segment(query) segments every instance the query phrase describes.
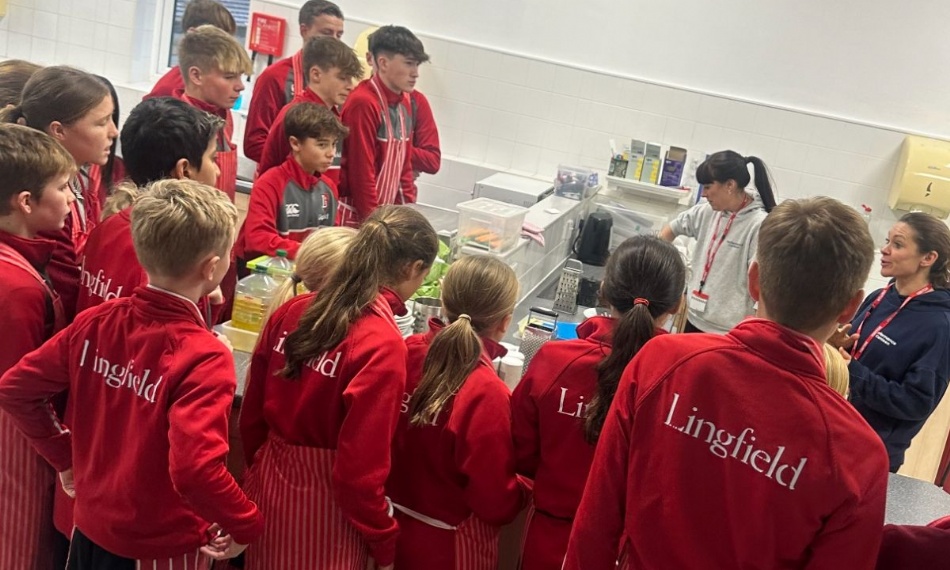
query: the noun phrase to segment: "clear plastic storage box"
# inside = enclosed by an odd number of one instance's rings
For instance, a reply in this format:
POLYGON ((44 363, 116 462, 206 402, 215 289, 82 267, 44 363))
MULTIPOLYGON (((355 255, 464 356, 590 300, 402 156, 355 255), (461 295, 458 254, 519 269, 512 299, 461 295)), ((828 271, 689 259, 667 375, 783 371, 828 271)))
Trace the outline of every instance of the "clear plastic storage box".
POLYGON ((457 204, 459 212, 459 230, 458 237, 460 245, 474 247, 495 253, 501 253, 517 245, 528 209, 486 198, 479 198, 457 204))

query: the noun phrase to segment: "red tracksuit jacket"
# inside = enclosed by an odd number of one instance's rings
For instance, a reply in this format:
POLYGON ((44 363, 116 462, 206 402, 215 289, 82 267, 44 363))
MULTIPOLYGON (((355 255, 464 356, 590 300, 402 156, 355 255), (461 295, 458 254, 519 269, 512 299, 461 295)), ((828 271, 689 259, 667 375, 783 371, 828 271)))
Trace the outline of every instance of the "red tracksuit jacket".
POLYGON ((217 116, 225 120, 225 125, 219 132, 217 138, 217 158, 216 163, 219 168, 220 173, 215 187, 226 193, 233 203, 235 198, 237 178, 237 146, 232 142, 233 134, 233 117, 230 109, 223 109, 200 100, 187 96, 183 89, 174 91, 174 97, 187 103, 200 110, 217 116))
MULTIPOLYGON (((250 466, 271 431, 291 444, 336 450, 332 484, 335 501, 350 522, 364 538, 374 559, 383 566, 393 561, 398 526, 389 513, 383 486, 390 471, 390 448, 405 384, 406 347, 391 316, 382 315, 369 307, 351 327, 343 342, 303 370, 299 380, 288 380, 276 375, 284 366, 283 344, 287 334, 295 329, 301 316, 313 299, 313 293, 296 297, 276 310, 266 324, 253 355, 241 412, 240 427, 246 462, 250 466)), ((391 291, 383 290, 382 296, 396 314, 407 312, 404 303, 391 291)))
MULTIPOLYGON (((267 136, 265 144, 258 165, 257 176, 260 176, 272 168, 279 166, 287 159, 291 152, 291 147, 284 126, 284 120, 287 113, 292 107, 301 102, 310 102, 323 106, 327 106, 318 95, 308 88, 295 98, 288 104, 280 109, 267 136)), ((339 187, 341 161, 343 140, 338 140, 337 148, 332 167, 323 175, 331 180, 335 186, 339 187)), ((334 105, 331 110, 339 119, 339 111, 334 105)))
POLYGON ((415 172, 421 172, 429 174, 435 174, 439 171, 441 164, 441 154, 438 130, 431 107, 427 99, 421 92, 414 90, 410 95, 413 114, 412 159, 412 167, 415 172))
POLYGON ((318 227, 335 225, 337 211, 337 189, 332 180, 320 174, 315 175, 307 173, 293 157, 289 157, 277 168, 272 168, 255 181, 248 207, 247 215, 239 234, 236 247, 236 255, 246 261, 262 255, 276 256, 277 249, 286 250, 290 259, 295 259, 300 243, 318 227))
POLYGON ((243 147, 244 155, 257 162, 261 161, 268 133, 274 124, 276 118, 283 107, 292 101, 295 92, 293 58, 302 57, 300 51, 294 56, 286 58, 267 67, 255 81, 248 111, 243 147))
MULTIPOLYGON (((148 276, 139 263, 135 252, 131 234, 131 208, 126 208, 103 221, 90 233, 83 257, 80 288, 77 304, 77 314, 88 309, 99 305, 109 300, 131 296, 135 289, 148 285, 148 276)), ((202 316, 210 323, 215 323, 224 305, 211 305, 206 296, 197 303, 202 316)))
POLYGON ((414 203, 416 199, 412 159, 411 135, 412 131, 411 106, 407 94, 392 92, 375 76, 362 82, 351 92, 342 111, 341 120, 350 129, 344 144, 340 189, 342 195, 348 198, 362 220, 368 217, 381 202, 377 192, 377 176, 382 169, 388 138, 399 138, 403 128, 400 124, 400 117, 406 117, 405 131, 410 139, 405 148, 406 153, 399 178, 399 184, 403 203, 414 203), (384 95, 387 106, 384 108, 377 93, 372 86, 373 81, 384 95), (394 132, 388 132, 383 113, 389 114, 394 132))
MULTIPOLYGON (((524 569, 560 569, 566 550, 571 528, 594 455, 594 446, 585 440, 584 427, 587 407, 596 392, 598 374, 596 367, 611 351, 610 339, 615 320, 607 317, 595 317, 585 321, 577 329, 579 339, 546 343, 541 349, 512 395, 512 416, 518 473, 534 481, 534 501, 535 512, 526 529, 522 558, 524 569)), ((666 333, 660 328, 656 334, 666 333)))
POLYGON ((743 321, 727 334, 665 335, 651 340, 626 368, 600 439, 588 481, 573 527, 564 569, 614 569, 619 547, 630 568, 752 568, 873 569, 881 537, 889 463, 880 439, 848 402, 827 386, 821 348, 815 341, 770 321, 755 318, 743 321))
MULTIPOLYGON (((428 333, 408 337, 407 383, 393 447, 393 465, 386 489, 394 503, 456 527, 473 515, 490 526, 499 527, 513 520, 524 506, 526 494, 515 473, 515 457, 511 432, 509 390, 495 372, 492 360, 507 351, 491 339, 482 339, 484 349, 479 362, 456 394, 443 408, 435 426, 409 426, 409 399, 422 380, 424 362, 435 334, 445 326, 440 321, 432 319, 428 333)), ((396 565, 401 568, 455 568, 457 557, 453 533, 424 524, 402 525, 397 548, 396 565)))
POLYGON ((206 532, 215 521, 239 543, 251 543, 263 530, 263 518, 227 471, 225 460, 228 450, 228 417, 236 386, 233 358, 228 349, 207 330, 195 304, 178 295, 149 287, 136 289, 134 295, 83 313, 73 324, 24 359, 0 379, 0 404, 57 471, 73 468, 76 492, 75 523, 93 542, 116 555, 136 559, 167 558, 193 552, 210 539, 206 532), (48 413, 44 403, 50 396, 69 388, 66 417, 72 419, 68 427, 48 413))
POLYGON ((184 90, 185 86, 180 67, 176 66, 168 70, 154 85, 151 91, 143 97, 143 100, 159 97, 173 97, 175 92, 179 90, 184 90))

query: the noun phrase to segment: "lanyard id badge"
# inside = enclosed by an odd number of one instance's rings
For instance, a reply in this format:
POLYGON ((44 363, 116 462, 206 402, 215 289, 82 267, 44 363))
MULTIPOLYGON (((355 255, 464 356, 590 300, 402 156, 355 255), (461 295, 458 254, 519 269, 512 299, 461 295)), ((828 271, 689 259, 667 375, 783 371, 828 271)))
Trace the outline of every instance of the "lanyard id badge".
POLYGON ((695 313, 704 314, 709 299, 709 295, 700 290, 693 290, 689 296, 688 301, 688 308, 695 313))

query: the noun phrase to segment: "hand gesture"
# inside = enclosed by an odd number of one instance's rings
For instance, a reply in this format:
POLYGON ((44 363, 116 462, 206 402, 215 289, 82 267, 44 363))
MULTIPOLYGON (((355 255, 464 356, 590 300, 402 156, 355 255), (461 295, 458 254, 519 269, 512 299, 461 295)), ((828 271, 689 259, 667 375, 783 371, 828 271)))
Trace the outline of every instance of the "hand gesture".
POLYGON ((71 498, 75 498, 75 490, 74 485, 73 472, 71 468, 59 473, 59 476, 63 490, 71 498))
POLYGON ((847 350, 850 350, 858 338, 858 334, 849 334, 851 330, 851 326, 849 323, 837 328, 827 342, 836 348, 847 350))
POLYGON ((234 542, 231 536, 223 533, 223 529, 216 523, 209 528, 208 532, 212 537, 208 544, 200 548, 201 553, 215 560, 223 560, 233 558, 242 553, 248 546, 234 542))

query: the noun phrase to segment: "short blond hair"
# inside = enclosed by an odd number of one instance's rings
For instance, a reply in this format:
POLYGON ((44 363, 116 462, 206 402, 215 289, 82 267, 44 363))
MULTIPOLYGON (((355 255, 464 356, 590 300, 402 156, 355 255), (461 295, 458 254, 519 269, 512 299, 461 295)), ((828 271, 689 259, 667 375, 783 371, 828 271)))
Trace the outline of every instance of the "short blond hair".
POLYGON ((184 35, 179 44, 179 66, 186 84, 190 81, 188 70, 194 66, 205 73, 217 70, 223 73, 241 73, 250 75, 253 70, 251 61, 246 51, 236 39, 224 31, 212 25, 203 25, 196 28, 191 32, 184 35))
POLYGON ((131 222, 133 244, 140 263, 147 273, 166 277, 180 278, 196 268, 203 258, 211 254, 226 256, 234 240, 238 214, 235 207, 224 193, 212 187, 190 180, 165 179, 152 183, 144 194, 137 198, 132 207, 131 222))
POLYGON ((132 181, 125 180, 113 186, 111 195, 105 200, 100 217, 100 222, 132 206, 135 202, 142 194, 144 190, 135 185, 132 181))
POLYGON ((823 348, 827 382, 830 387, 844 397, 848 397, 850 378, 848 364, 837 348, 827 343, 823 343, 823 348))
POLYGON ((294 275, 292 279, 288 279, 280 286, 269 307, 265 319, 280 306, 298 294, 308 291, 318 291, 326 281, 331 273, 340 265, 345 256, 346 250, 356 234, 355 228, 337 226, 321 228, 310 234, 301 244, 296 256, 294 275))

